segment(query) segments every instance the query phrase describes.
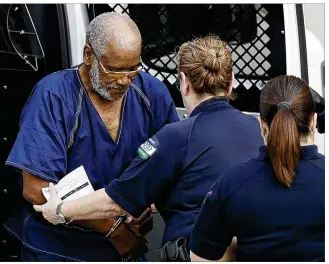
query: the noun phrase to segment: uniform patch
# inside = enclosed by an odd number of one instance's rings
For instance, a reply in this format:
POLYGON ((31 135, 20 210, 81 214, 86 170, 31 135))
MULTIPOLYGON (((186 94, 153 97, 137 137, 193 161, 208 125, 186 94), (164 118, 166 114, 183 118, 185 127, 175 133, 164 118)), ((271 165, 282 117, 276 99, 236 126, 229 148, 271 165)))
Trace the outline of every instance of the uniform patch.
POLYGON ((157 147, 159 146, 159 143, 156 137, 154 136, 148 140, 144 143, 140 145, 140 146, 137 150, 137 152, 140 158, 141 158, 144 160, 148 159, 150 157, 157 151, 157 147))
POLYGON ((157 140, 156 136, 153 136, 148 140, 150 144, 153 144, 151 145, 155 148, 158 148, 159 144, 158 139, 157 140))
POLYGON ((141 149, 141 148, 140 146, 137 150, 137 152, 140 158, 144 160, 147 160, 149 157, 149 155, 141 149))

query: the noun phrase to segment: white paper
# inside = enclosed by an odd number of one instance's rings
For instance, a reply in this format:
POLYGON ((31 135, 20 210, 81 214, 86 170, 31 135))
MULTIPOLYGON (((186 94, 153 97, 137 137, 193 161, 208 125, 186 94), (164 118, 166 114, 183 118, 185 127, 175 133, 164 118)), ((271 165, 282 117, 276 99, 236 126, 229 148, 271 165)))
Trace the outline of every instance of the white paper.
MULTIPOLYGON (((71 201, 82 197, 94 192, 94 190, 90 182, 85 170, 83 166, 80 167, 71 172, 61 179, 55 186, 58 196, 63 200, 67 201, 71 201)), ((49 192, 48 188, 42 188, 42 192, 47 201, 51 198, 49 192)))

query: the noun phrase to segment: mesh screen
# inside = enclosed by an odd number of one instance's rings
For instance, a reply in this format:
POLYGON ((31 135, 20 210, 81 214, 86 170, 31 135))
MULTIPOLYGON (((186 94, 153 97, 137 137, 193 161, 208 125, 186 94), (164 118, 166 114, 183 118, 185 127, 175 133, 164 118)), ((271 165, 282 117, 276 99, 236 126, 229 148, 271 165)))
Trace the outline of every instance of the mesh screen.
POLYGON ((175 88, 175 84, 177 76, 177 66, 175 57, 177 49, 182 43, 195 37, 205 36, 211 34, 215 34, 228 43, 232 53, 233 63, 233 70, 236 78, 234 85, 237 98, 232 104, 243 111, 258 111, 259 97, 260 91, 269 79, 285 73, 285 56, 283 28, 283 14, 282 5, 240 4, 153 4, 110 4, 108 5, 89 5, 90 19, 103 12, 113 11, 128 14, 137 24, 141 32, 143 40, 142 57, 145 70, 165 83, 174 99, 176 106, 182 106, 180 95, 175 88), (275 58, 279 52, 282 59, 275 58))

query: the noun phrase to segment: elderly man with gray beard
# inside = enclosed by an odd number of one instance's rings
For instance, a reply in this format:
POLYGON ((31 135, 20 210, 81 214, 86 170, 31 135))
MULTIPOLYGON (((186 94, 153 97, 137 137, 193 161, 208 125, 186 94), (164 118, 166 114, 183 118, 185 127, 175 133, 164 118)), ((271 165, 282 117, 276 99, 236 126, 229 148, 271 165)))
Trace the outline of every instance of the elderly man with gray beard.
MULTIPOLYGON (((32 204, 45 204, 41 189, 48 186, 50 182, 57 182, 68 173, 83 165, 94 189, 97 190, 105 187, 113 180, 119 177, 137 155, 137 148, 167 123, 179 121, 171 96, 164 84, 141 69, 141 37, 137 25, 128 17, 114 12, 101 14, 90 23, 83 52, 84 60, 82 64, 74 68, 54 73, 42 79, 35 87, 22 112, 20 123, 20 131, 5 165, 16 167, 23 171, 21 180, 23 195, 27 201, 22 201, 17 216, 12 216, 6 224, 7 230, 22 242, 22 261, 121 261, 121 257, 117 250, 105 237, 113 225, 113 219, 77 221, 72 223, 55 226, 45 221, 40 214, 33 211, 32 204)), ((131 229, 138 233, 138 227, 149 219, 148 212, 145 216, 131 223, 131 229)))

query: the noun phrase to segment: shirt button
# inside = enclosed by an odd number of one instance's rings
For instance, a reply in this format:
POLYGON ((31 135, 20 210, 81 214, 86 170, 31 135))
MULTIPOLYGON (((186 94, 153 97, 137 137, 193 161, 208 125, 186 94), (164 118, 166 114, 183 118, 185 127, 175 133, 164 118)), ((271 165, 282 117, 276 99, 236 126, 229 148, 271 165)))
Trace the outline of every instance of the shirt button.
POLYGON ((7 138, 5 136, 3 139, 4 142, 7 142, 7 138))
POLYGON ((7 192, 7 189, 3 189, 3 193, 6 194, 7 194, 8 190, 7 192))
POLYGON ((6 90, 7 90, 8 86, 7 88, 7 85, 3 85, 3 89, 6 90))
POLYGON ((187 118, 187 114, 183 114, 183 118, 186 119, 187 118))

